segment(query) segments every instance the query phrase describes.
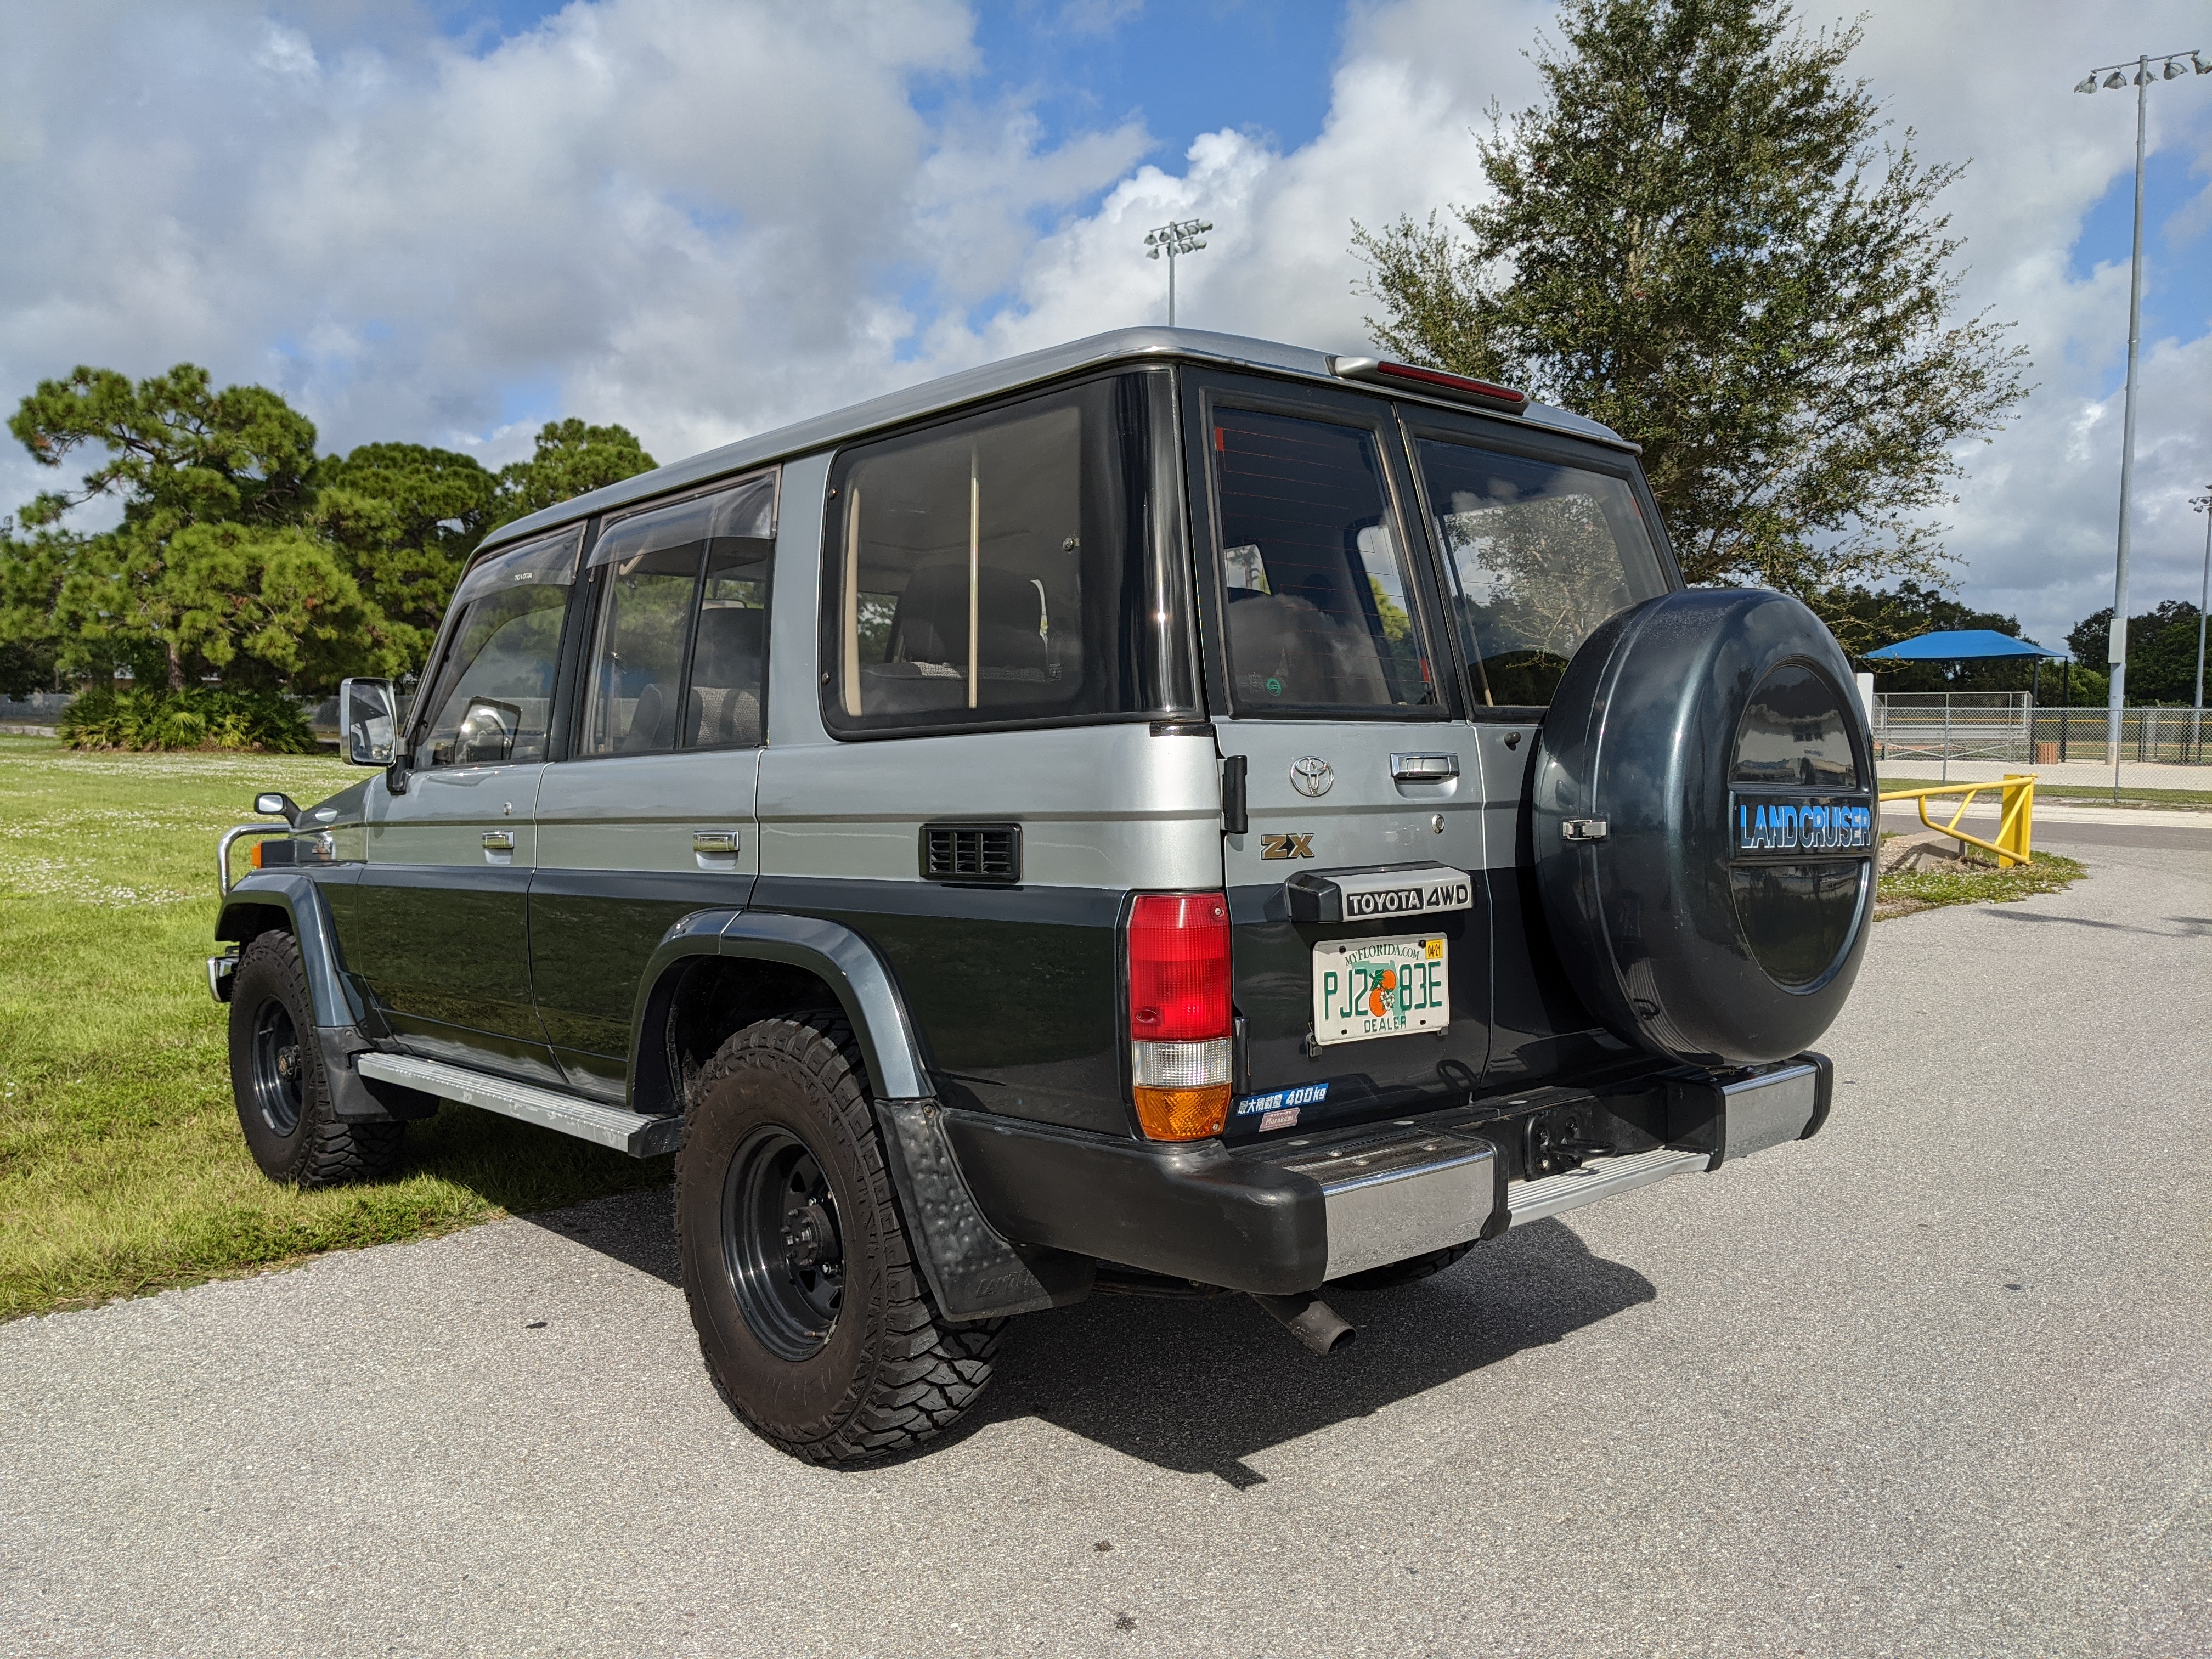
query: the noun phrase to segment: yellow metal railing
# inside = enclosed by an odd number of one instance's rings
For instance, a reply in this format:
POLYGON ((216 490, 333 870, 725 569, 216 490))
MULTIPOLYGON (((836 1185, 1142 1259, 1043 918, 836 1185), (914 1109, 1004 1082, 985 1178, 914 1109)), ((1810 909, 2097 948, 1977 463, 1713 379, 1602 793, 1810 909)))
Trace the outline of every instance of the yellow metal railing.
POLYGON ((1923 824, 1996 854, 2001 868, 2029 862, 2032 857, 2032 820, 2036 778, 2035 775, 2008 775, 2000 781, 1948 784, 1880 793, 1880 801, 1915 799, 1923 824), (1974 796, 1991 790, 2001 791, 1999 826, 1995 842, 1982 839, 1958 827, 1974 796), (1929 817, 1928 800, 1930 796, 1964 796, 1947 822, 1938 823, 1929 817))

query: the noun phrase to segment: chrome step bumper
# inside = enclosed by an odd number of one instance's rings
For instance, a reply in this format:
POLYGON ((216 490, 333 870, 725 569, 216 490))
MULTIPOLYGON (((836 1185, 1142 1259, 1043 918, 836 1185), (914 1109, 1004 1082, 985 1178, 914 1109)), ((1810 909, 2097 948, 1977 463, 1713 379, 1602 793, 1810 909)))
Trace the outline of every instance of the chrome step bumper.
POLYGON ((1534 1180, 1515 1181, 1508 1183, 1508 1206, 1513 1224, 1554 1215, 1639 1188, 1688 1170, 1706 1169, 1711 1160, 1708 1152, 1662 1148, 1644 1152, 1590 1159, 1577 1168, 1534 1180))
POLYGON ((360 1054, 356 1063, 359 1073, 517 1119, 641 1158, 674 1152, 681 1144, 683 1121, 679 1116, 648 1116, 557 1091, 494 1077, 451 1064, 410 1056, 371 1052, 360 1054))
POLYGON ((1497 1151, 1489 1140, 1445 1132, 1431 1132, 1316 1148, 1309 1155, 1279 1158, 1279 1165, 1316 1182, 1322 1192, 1327 1226, 1326 1281, 1464 1243, 1480 1235, 1497 1206, 1497 1151))

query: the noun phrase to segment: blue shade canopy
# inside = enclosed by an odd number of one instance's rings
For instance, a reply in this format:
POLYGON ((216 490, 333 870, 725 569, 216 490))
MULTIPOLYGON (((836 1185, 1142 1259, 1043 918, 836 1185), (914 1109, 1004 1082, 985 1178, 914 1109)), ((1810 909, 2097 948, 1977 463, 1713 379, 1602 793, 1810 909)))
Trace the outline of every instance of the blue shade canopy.
POLYGON ((1866 653, 1867 659, 1890 661, 1951 661, 1998 658, 2059 658, 2065 654, 1993 630, 1976 629, 1933 632, 1866 653))

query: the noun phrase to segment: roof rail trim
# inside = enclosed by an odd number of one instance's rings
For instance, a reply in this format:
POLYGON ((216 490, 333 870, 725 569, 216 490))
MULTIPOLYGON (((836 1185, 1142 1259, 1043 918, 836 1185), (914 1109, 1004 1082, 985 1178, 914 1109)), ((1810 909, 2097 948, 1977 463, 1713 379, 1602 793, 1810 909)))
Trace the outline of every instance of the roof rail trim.
MULTIPOLYGON (((732 442, 559 503, 501 526, 486 538, 479 551, 605 513, 686 490, 801 455, 842 446, 883 429, 1121 362, 1189 362, 1343 386, 1329 355, 1306 348, 1200 330, 1137 327, 1114 331, 964 370, 732 442)), ((1640 447, 1587 417, 1531 402, 1516 415, 1498 408, 1486 413, 1636 453, 1640 447)), ((1395 398, 1465 410, 1467 400, 1426 392, 1415 384, 1393 382, 1389 390, 1395 398)))

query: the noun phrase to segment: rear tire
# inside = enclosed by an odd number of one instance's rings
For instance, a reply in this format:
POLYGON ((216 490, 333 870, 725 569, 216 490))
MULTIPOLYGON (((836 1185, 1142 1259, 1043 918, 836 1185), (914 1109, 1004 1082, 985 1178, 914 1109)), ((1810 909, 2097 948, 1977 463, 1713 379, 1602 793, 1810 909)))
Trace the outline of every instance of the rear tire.
POLYGON ((261 933, 244 950, 234 977, 229 1010, 230 1067, 237 1111, 247 1146, 261 1170, 274 1180, 308 1189, 382 1176, 396 1164, 403 1146, 404 1126, 397 1122, 346 1122, 335 1116, 297 944, 290 934, 278 931, 261 933))
POLYGON ((901 1452, 945 1431, 987 1386, 1005 1319, 955 1322, 941 1318, 926 1285, 899 1214, 851 1026, 840 1016, 820 1013, 757 1022, 727 1039, 700 1076, 677 1164, 676 1224, 685 1291, 708 1370, 736 1415, 778 1449, 811 1463, 849 1464, 901 1452))
POLYGON ((1332 1282, 1332 1286, 1355 1291, 1383 1289, 1415 1282, 1432 1276, 1455 1264, 1475 1247, 1469 1242, 1349 1275, 1332 1282))

